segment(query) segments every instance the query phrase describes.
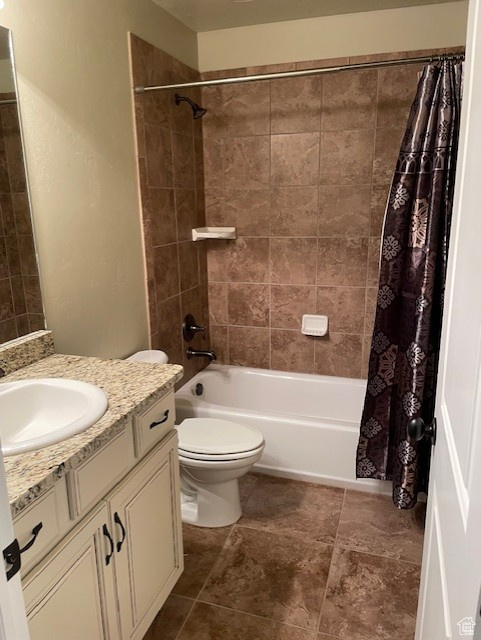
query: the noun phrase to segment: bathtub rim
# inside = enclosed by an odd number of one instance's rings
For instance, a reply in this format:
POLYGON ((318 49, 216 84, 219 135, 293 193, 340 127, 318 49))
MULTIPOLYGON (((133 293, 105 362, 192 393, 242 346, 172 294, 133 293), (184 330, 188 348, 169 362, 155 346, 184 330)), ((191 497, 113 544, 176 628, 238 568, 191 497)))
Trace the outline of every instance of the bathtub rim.
POLYGON ((196 396, 191 390, 193 385, 200 380, 203 375, 210 372, 222 372, 230 369, 235 370, 240 369, 244 372, 267 377, 281 377, 286 380, 305 380, 337 385, 346 384, 353 384, 358 388, 366 388, 367 380, 360 378, 352 378, 324 375, 287 372, 234 365, 210 364, 180 387, 176 392, 176 400, 189 400, 193 399, 201 402, 204 407, 213 409, 217 408, 230 410, 240 416, 255 415, 260 417, 265 416, 272 416, 278 419, 295 419, 307 422, 315 421, 321 424, 331 424, 338 427, 358 430, 360 421, 354 420, 345 420, 323 416, 301 415, 303 414, 272 410, 250 409, 245 406, 237 406, 208 402, 200 396, 196 396))
POLYGON ((210 363, 209 365, 197 373, 196 375, 179 387, 176 393, 181 393, 183 389, 193 382, 197 378, 202 375, 210 372, 242 369, 244 372, 265 377, 280 377, 286 379, 293 379, 300 380, 304 379, 312 381, 316 380, 325 382, 331 384, 353 384, 358 387, 365 387, 367 383, 366 378, 355 378, 339 376, 333 376, 322 374, 289 372, 271 369, 248 367, 241 365, 229 365, 214 363, 210 363))

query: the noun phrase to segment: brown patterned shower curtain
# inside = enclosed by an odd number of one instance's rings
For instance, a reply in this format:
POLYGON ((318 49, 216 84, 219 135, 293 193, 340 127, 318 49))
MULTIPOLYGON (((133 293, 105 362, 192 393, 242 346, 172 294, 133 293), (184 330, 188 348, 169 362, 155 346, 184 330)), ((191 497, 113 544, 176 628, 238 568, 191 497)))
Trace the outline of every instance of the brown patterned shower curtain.
POLYGON ((419 83, 398 158, 386 211, 381 250, 380 275, 376 315, 370 354, 368 381, 357 452, 357 477, 393 480, 393 502, 400 509, 412 508, 416 503, 418 492, 427 489, 430 452, 430 444, 424 440, 417 442, 410 439, 406 427, 411 418, 422 417, 427 424, 433 417, 442 320, 443 303, 458 139, 463 65, 461 61, 444 60, 426 65, 419 83))

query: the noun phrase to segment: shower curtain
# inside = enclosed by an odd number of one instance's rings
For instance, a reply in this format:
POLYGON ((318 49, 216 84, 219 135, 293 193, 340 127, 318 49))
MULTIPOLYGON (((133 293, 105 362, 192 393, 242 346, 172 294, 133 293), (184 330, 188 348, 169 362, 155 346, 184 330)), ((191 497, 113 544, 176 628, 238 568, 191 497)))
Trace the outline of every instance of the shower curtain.
POLYGON ((458 139, 463 63, 446 59, 437 63, 431 63, 424 68, 411 110, 396 166, 386 211, 381 250, 380 275, 375 322, 371 347, 368 381, 357 452, 356 477, 393 480, 393 503, 400 509, 410 509, 416 504, 418 491, 426 491, 429 470, 430 444, 424 439, 418 442, 409 438, 407 427, 410 418, 422 417, 426 424, 433 420, 441 330, 444 292, 458 139))

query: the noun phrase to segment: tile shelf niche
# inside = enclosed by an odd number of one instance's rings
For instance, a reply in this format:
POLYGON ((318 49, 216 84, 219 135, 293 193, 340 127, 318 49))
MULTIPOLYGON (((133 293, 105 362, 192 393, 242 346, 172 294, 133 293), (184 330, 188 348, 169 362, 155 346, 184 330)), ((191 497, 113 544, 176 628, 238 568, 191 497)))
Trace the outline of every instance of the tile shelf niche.
POLYGON ((236 239, 236 227, 215 227, 211 226, 209 227, 201 227, 192 229, 192 240, 197 241, 207 239, 220 239, 224 240, 229 239, 236 239))

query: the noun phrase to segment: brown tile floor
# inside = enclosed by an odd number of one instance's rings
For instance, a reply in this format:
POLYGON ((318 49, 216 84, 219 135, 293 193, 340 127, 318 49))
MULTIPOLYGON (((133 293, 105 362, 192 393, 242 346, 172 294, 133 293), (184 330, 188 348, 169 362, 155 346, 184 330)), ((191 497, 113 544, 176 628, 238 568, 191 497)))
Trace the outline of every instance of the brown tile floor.
POLYGON ((422 505, 412 511, 398 511, 388 497, 250 474, 240 483, 244 514, 236 525, 220 529, 205 529, 184 525, 185 571, 143 640, 413 640, 423 538, 424 515, 422 505))

